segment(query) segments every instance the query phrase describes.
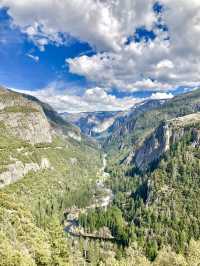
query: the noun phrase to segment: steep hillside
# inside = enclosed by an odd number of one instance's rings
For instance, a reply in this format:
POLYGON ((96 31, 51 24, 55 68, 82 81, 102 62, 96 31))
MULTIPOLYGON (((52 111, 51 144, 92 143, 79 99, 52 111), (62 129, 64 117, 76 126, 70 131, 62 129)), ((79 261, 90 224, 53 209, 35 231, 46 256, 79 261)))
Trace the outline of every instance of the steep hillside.
POLYGON ((124 111, 118 111, 114 112, 110 111, 98 112, 87 112, 71 114, 69 113, 62 113, 61 116, 67 121, 75 125, 85 134, 98 140, 101 144, 105 143, 104 147, 108 145, 109 150, 115 142, 115 140, 118 144, 116 148, 120 147, 121 140, 125 135, 130 133, 133 129, 133 120, 140 114, 147 111, 160 106, 166 101, 164 100, 147 100, 136 105, 128 110, 124 111))
MULTIPOLYGON (((194 126, 200 123, 200 113, 196 113, 188 115, 181 117, 175 118, 162 123, 144 142, 135 152, 135 156, 132 163, 135 163, 136 167, 142 171, 147 170, 152 164, 157 162, 163 154, 169 150, 171 146, 177 143, 187 132, 189 127, 194 126)), ((192 132, 193 142, 193 147, 199 146, 199 138, 200 136, 199 131, 194 128, 192 132)))
POLYGON ((33 102, 29 101, 24 98, 19 94, 4 89, 0 91, 0 122, 2 127, 4 126, 7 131, 14 137, 18 138, 33 144, 45 142, 47 143, 51 143, 52 137, 50 130, 50 126, 41 107, 33 102))
POLYGON ((109 153, 111 158, 113 158, 113 161, 124 161, 128 164, 134 158, 135 151, 141 144, 147 136, 149 136, 154 129, 163 121, 193 113, 200 111, 200 89, 194 91, 184 94, 177 96, 170 100, 162 101, 156 101, 155 104, 150 105, 145 108, 146 104, 138 108, 132 112, 129 116, 124 118, 121 123, 120 123, 112 130, 112 134, 105 140, 104 144, 105 150, 109 153))
MULTIPOLYGON (((113 205, 105 211, 95 211, 86 215, 85 217, 81 217, 81 221, 84 221, 83 225, 91 231, 102 226, 108 226, 117 242, 124 246, 136 246, 143 251, 150 260, 156 260, 161 259, 159 252, 166 246, 170 246, 172 250, 180 254, 185 254, 188 259, 188 250, 191 239, 199 240, 200 234, 200 215, 199 211, 200 193, 199 185, 200 181, 200 119, 199 113, 183 116, 161 124, 144 142, 137 152, 142 156, 137 155, 143 161, 133 161, 129 168, 122 165, 109 166, 110 174, 111 178, 108 180, 108 184, 114 193, 113 205), (138 171, 133 167, 134 163, 138 163, 137 168, 143 171, 138 171)), ((159 265, 193 265, 188 262, 180 263, 170 262, 167 260, 159 265)), ((196 261, 199 263, 199 257, 196 261)))
MULTIPOLYGON (((200 222, 199 204, 200 200, 199 180, 200 172, 200 123, 199 102, 200 92, 196 91, 167 101, 149 101, 141 104, 117 117, 112 125, 103 132, 107 137, 105 149, 109 154, 107 166, 104 158, 103 170, 108 172, 102 177, 102 156, 96 144, 82 134, 79 129, 66 122, 49 106, 30 96, 9 91, 2 88, 0 92, 0 252, 0 266, 35 266, 112 265, 157 266, 170 265, 197 266, 200 261, 200 222), (64 231, 67 213, 75 209, 81 211, 75 220, 70 220, 73 226, 88 234, 99 233, 112 235, 110 240, 80 239, 64 231), (94 207, 94 202, 97 195, 97 187, 103 185, 112 193, 112 199, 106 207, 94 207)), ((103 198, 105 193, 101 191, 103 198)))
POLYGON ((157 166, 155 170, 151 171, 146 175, 142 175, 142 181, 133 194, 133 198, 138 202, 142 200, 136 208, 132 206, 129 215, 136 225, 141 225, 144 229, 144 237, 150 239, 147 241, 155 241, 158 248, 167 243, 173 247, 173 249, 179 252, 183 252, 186 248, 191 238, 199 239, 199 217, 200 219, 199 210, 200 195, 199 184, 200 165, 199 154, 199 129, 200 123, 196 123, 195 125, 187 125, 184 129, 184 134, 178 136, 179 140, 170 146, 168 151, 157 166), (146 219, 148 219, 148 224, 146 223, 146 219))
POLYGON ((148 100, 137 104, 129 110, 123 113, 121 116, 117 117, 113 124, 109 129, 108 127, 108 133, 109 133, 106 139, 105 138, 105 143, 104 147, 108 145, 108 149, 113 148, 111 147, 116 145, 115 149, 116 148, 122 148, 124 144, 123 141, 126 137, 128 141, 128 139, 129 135, 135 130, 134 128, 135 122, 138 117, 139 120, 140 115, 151 110, 162 106, 165 102, 165 100, 148 100))
POLYGON ((87 205, 92 198, 91 190, 96 181, 101 164, 100 155, 99 151, 73 126, 67 123, 50 107, 40 102, 34 98, 1 88, 0 93, 0 194, 0 265, 25 265, 68 265, 69 261, 69 240, 64 235, 63 229, 61 225, 64 209, 73 205, 81 207, 87 205))

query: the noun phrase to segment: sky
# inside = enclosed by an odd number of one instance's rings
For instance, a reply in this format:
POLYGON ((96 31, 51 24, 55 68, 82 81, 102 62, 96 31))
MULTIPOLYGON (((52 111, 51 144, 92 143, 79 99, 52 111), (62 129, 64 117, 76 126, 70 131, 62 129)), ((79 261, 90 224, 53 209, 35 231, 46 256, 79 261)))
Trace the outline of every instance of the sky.
POLYGON ((177 94, 200 88, 200 0, 162 0, 158 1, 150 0, 19 0, 0 0, 0 84, 13 90, 30 94, 37 97, 41 100, 50 104, 59 112, 69 112, 125 110, 146 99, 164 99, 171 98, 177 94))

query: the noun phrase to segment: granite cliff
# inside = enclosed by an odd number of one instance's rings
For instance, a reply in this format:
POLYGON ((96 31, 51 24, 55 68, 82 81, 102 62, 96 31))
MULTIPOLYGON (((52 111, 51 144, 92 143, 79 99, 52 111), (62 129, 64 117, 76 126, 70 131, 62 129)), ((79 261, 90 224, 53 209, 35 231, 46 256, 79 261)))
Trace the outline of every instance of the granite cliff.
POLYGON ((137 168, 142 171, 147 170, 152 164, 157 162, 164 153, 169 150, 172 145, 176 143, 188 132, 188 128, 192 127, 192 131, 193 139, 192 145, 196 148, 199 144, 200 132, 196 127, 200 122, 200 113, 196 113, 180 117, 162 122, 158 128, 157 127, 150 136, 146 138, 142 145, 136 150, 135 155, 133 160, 137 168))
POLYGON ((51 153, 56 151, 56 153, 68 153, 76 147, 79 149, 79 145, 94 145, 93 143, 89 143, 89 140, 81 134, 79 129, 63 120, 55 110, 50 106, 29 95, 22 94, 0 87, 0 188, 15 182, 30 174, 31 173, 48 170, 53 170, 58 159, 64 162, 66 156, 56 154, 52 158, 51 153))
POLYGON ((14 137, 21 139, 28 142, 32 144, 43 143, 52 143, 52 134, 50 125, 40 105, 25 98, 20 94, 4 89, 0 89, 0 122, 3 123, 7 131, 14 137))

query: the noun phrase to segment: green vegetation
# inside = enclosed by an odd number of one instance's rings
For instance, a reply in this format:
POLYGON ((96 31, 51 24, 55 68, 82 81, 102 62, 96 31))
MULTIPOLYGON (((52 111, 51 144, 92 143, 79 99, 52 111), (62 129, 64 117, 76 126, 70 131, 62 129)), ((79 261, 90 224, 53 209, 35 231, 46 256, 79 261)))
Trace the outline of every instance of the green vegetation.
MULTIPOLYGON (((200 129, 197 125, 188 126, 182 139, 178 142, 150 169, 143 173, 138 173, 132 164, 128 166, 124 163, 124 159, 131 149, 135 149, 141 142, 158 124, 162 120, 192 112, 197 111, 198 105, 199 91, 185 96, 180 96, 168 102, 161 108, 155 108, 148 112, 140 112, 128 122, 128 131, 121 131, 120 138, 115 133, 108 147, 110 154, 106 171, 110 173, 105 185, 113 190, 114 198, 113 203, 106 209, 97 208, 88 210, 86 206, 91 206, 96 186, 96 180, 100 178, 97 174, 102 167, 101 156, 94 143, 83 136, 81 143, 69 138, 67 134, 69 130, 79 134, 79 130, 64 122, 54 110, 32 97, 6 93, 1 95, 4 102, 12 100, 25 104, 31 101, 40 105, 51 123, 60 133, 53 134, 53 143, 41 143, 34 146, 12 136, 4 124, 0 121, 0 174, 4 173, 12 163, 19 161, 24 164, 34 163, 41 167, 42 162, 46 162, 49 166, 41 168, 37 172, 31 171, 17 182, 3 188, 0 192, 0 266, 49 266, 98 265, 168 266, 198 266, 200 262, 200 188, 200 148, 193 146, 193 128, 200 129), (74 206, 86 210, 79 217, 79 224, 85 232, 92 233, 106 227, 111 233, 113 237, 112 241, 76 238, 65 231, 65 212, 74 206)), ((9 107, 3 111, 10 112, 27 112, 26 107, 9 107)))
POLYGON ((135 150, 144 140, 147 136, 151 134, 154 129, 163 121, 185 115, 197 112, 199 111, 200 89, 192 92, 177 96, 161 105, 162 106, 147 109, 145 106, 135 110, 118 126, 112 132, 111 136, 104 140, 103 146, 109 156, 108 157, 110 163, 114 164, 118 164, 126 158, 130 152, 135 150))
POLYGON ((39 112, 39 110, 33 107, 29 106, 10 106, 5 108, 4 107, 3 112, 14 113, 30 113, 39 112))
POLYGON ((184 255, 191 239, 199 240, 200 236, 200 204, 200 192, 199 188, 200 182, 200 149, 192 146, 193 137, 192 130, 188 128, 188 132, 182 139, 182 140, 172 147, 170 151, 166 154, 155 169, 141 175, 137 175, 134 170, 127 169, 123 173, 121 168, 112 170, 112 178, 109 182, 112 189, 115 193, 114 206, 116 206, 122 211, 124 219, 132 229, 133 234, 130 234, 127 243, 136 242, 139 246, 146 254, 150 260, 154 260, 157 255, 159 250, 166 246, 171 246, 173 250, 184 255), (131 173, 133 176, 126 176, 131 173))
MULTIPOLYGON (((5 127, 4 123, 0 121, 0 172, 1 174, 7 171, 8 167, 18 161, 24 164, 35 163, 40 166, 44 159, 50 165, 36 172, 30 172, 19 181, 1 189, 0 196, 0 265, 5 266, 21 266, 38 265, 42 266, 57 265, 70 265, 70 241, 66 236, 63 229, 63 215, 65 208, 75 205, 83 207, 90 203, 93 184, 97 178, 97 174, 98 170, 101 166, 99 151, 95 151, 93 145, 89 146, 83 143, 80 144, 70 139, 67 139, 61 134, 54 138, 53 142, 48 144, 41 143, 34 146, 24 141, 13 136, 9 129, 5 127)), ((2 111, 11 114, 14 112, 27 113, 33 113, 39 109, 30 107, 35 105, 19 94, 6 91, 1 94, 1 100, 7 107, 2 111), (10 103, 17 103, 10 107, 10 103)), ((52 113, 56 116, 56 112, 52 113)))
POLYGON ((122 213, 120 209, 116 207, 112 207, 105 211, 98 209, 95 211, 90 211, 87 215, 85 214, 81 214, 79 218, 80 224, 83 227, 87 229, 91 232, 95 230, 99 230, 100 228, 105 227, 109 228, 113 236, 118 244, 122 246, 127 246, 129 242, 129 240, 132 236, 132 227, 130 226, 126 226, 125 222, 122 216, 122 213))
MULTIPOLYGON (((82 207, 88 205, 91 198, 91 191, 92 183, 97 179, 96 174, 99 167, 100 167, 98 155, 95 151, 90 148, 84 147, 80 148, 78 145, 73 145, 64 141, 59 140, 59 143, 63 145, 58 147, 58 140, 55 140, 49 147, 41 148, 30 146, 25 147, 25 151, 32 154, 28 157, 29 162, 40 161, 40 158, 48 158, 53 169, 51 169, 35 172, 31 172, 21 180, 3 189, 0 195, 0 223, 1 231, 0 235, 1 241, 0 250, 1 264, 6 266, 13 265, 68 265, 69 259, 69 253, 68 241, 64 233, 62 224, 64 209, 70 206, 75 205, 82 207), (75 167, 74 165, 70 158, 77 158, 75 167)), ((18 158, 19 159, 26 156, 22 152, 18 158)))

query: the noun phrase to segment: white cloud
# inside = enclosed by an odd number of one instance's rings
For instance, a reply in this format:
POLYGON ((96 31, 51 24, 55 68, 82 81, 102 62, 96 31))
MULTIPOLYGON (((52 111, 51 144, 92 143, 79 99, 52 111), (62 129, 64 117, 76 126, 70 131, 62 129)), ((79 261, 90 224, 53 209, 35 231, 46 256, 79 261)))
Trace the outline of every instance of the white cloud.
POLYGON ((155 20, 155 15, 152 10, 152 6, 153 0, 128 0, 124 1, 106 0, 62 0, 58 1, 52 0, 1 0, 0 5, 9 7, 9 14, 13 17, 15 25, 20 26, 22 30, 28 34, 30 38, 38 40, 38 36, 42 36, 54 42, 62 43, 63 39, 59 36, 59 32, 65 33, 87 42, 99 50, 112 50, 119 51, 128 36, 134 32, 134 30, 137 26, 144 25, 150 28, 155 20))
POLYGON ((162 23, 167 25, 169 31, 167 32, 157 29, 155 31, 157 35, 154 41, 137 43, 133 42, 128 45, 122 47, 120 51, 116 52, 110 51, 95 55, 91 57, 85 56, 67 60, 71 72, 76 74, 85 76, 89 80, 99 85, 106 87, 115 87, 121 90, 126 90, 130 91, 141 90, 167 91, 170 89, 175 89, 180 86, 193 87, 199 86, 200 82, 200 46, 196 44, 200 43, 200 0, 194 0, 190 1, 180 0, 175 1, 171 0, 160 0, 165 6, 165 10, 162 16, 162 23))
POLYGON ((97 111, 110 111, 125 110, 133 106, 143 100, 137 98, 131 97, 117 98, 116 96, 109 94, 103 89, 98 87, 92 88, 86 90, 83 95, 79 96, 71 94, 68 90, 62 90, 54 88, 51 85, 46 88, 39 90, 34 91, 22 90, 11 88, 10 89, 37 97, 40 100, 49 104, 59 112, 72 112, 72 113, 76 112, 97 111))
POLYGON ((174 65, 172 61, 168 60, 163 60, 159 62, 156 67, 159 69, 166 68, 173 69, 174 67, 174 65))
POLYGON ((180 86, 198 86, 200 82, 200 61, 198 60, 200 53, 191 52, 181 55, 177 54, 169 40, 161 40, 158 38, 152 42, 138 44, 134 43, 124 47, 119 53, 108 52, 100 53, 93 56, 83 56, 71 59, 67 59, 66 61, 69 66, 70 71, 75 74, 85 76, 88 80, 105 87, 115 87, 121 90, 125 90, 132 91, 148 89, 158 91, 166 91, 170 89, 175 89, 180 86))
MULTIPOLYGON (((153 90, 157 91, 162 90, 169 90, 172 86, 168 77, 165 76, 171 73, 166 71, 166 63, 168 63, 167 69, 172 69, 172 62, 169 67, 169 61, 162 61, 162 56, 168 53, 167 43, 160 46, 160 42, 142 44, 132 44, 126 47, 119 53, 105 52, 90 57, 86 55, 72 59, 67 59, 66 62, 69 66, 70 72, 84 76, 89 80, 106 88, 109 87, 115 87, 121 90, 129 91, 148 90, 153 90), (160 65, 160 68, 155 67, 158 61, 160 65), (152 80, 148 77, 154 78, 152 80)), ((177 87, 174 83, 173 87, 177 87)))
POLYGON ((39 62, 39 56, 35 56, 31 54, 26 54, 27 56, 36 62, 39 62))
POLYGON ((151 99, 155 100, 166 99, 172 99, 174 97, 172 93, 165 93, 155 92, 157 93, 153 93, 150 98, 151 99))
MULTIPOLYGON (((93 87, 102 87, 104 92, 108 94, 108 88, 114 88, 125 91, 135 91, 146 90, 158 92, 166 92, 181 86, 186 87, 198 87, 200 83, 200 45, 198 45, 200 41, 200 0, 159 0, 165 6, 163 14, 157 15, 153 12, 152 7, 156 0, 62 0, 58 1, 50 0, 0 0, 0 6, 7 6, 9 13, 13 19, 13 24, 19 26, 40 49, 44 50, 46 45, 51 41, 58 45, 69 41, 69 35, 87 42, 96 50, 97 54, 92 56, 82 55, 72 59, 67 59, 66 62, 69 66, 70 72, 86 77, 93 85, 93 87), (137 43, 133 42, 125 44, 128 37, 134 33, 135 29, 140 26, 144 26, 149 30, 153 29, 156 34, 155 40, 137 43), (159 16, 162 24, 168 26, 169 32, 156 28, 154 23, 159 16)), ((80 99, 73 98, 74 101, 80 99)), ((108 96, 110 102, 112 99, 108 96)))

